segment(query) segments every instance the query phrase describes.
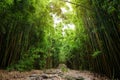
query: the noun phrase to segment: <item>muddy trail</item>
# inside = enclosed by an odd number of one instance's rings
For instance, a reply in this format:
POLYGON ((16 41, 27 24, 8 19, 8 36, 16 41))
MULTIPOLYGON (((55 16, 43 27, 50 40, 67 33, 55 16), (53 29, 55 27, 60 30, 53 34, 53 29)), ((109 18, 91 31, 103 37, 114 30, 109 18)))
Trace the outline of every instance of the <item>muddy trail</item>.
POLYGON ((101 76, 97 74, 89 72, 90 71, 82 71, 70 70, 54 69, 48 69, 44 70, 34 70, 23 72, 16 71, 12 71, 0 70, 0 80, 111 80, 106 77, 101 76))

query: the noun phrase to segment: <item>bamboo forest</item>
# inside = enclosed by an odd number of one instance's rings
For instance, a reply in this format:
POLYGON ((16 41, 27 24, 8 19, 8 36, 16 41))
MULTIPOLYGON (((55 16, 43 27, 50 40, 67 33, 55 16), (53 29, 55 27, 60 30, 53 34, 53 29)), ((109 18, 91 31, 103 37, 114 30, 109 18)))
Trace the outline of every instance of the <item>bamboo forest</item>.
POLYGON ((120 0, 0 0, 0 80, 120 80, 120 0))

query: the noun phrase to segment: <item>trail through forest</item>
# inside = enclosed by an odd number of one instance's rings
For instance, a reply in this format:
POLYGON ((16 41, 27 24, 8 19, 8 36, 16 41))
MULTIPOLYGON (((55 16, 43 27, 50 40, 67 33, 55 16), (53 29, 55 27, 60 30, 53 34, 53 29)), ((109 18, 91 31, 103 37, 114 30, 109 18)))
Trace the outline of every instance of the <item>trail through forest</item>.
POLYGON ((38 70, 34 70, 26 72, 13 71, 9 72, 8 71, 0 70, 0 80, 111 80, 106 77, 101 77, 100 75, 96 74, 86 71, 82 71, 70 70, 67 72, 63 72, 59 69, 50 69, 46 70, 42 70, 44 71, 38 70))

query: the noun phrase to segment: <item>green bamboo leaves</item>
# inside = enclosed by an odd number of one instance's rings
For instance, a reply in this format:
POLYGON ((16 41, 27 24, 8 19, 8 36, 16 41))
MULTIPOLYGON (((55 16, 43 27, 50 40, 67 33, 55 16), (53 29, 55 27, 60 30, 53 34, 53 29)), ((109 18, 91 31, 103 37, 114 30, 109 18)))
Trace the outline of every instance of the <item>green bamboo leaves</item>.
POLYGON ((99 51, 95 51, 92 55, 94 58, 98 56, 103 52, 99 51))
MULTIPOLYGON (((40 0, 42 1, 34 0, 5 0, 0 2, 0 66, 1 68, 5 68, 10 65, 12 64, 16 64, 22 57, 25 54, 29 54, 28 51, 33 47, 37 47, 42 44, 39 44, 43 42, 44 34, 44 27, 49 27, 52 23, 52 20, 49 18, 51 21, 47 25, 47 21, 45 24, 46 19, 47 20, 49 16, 50 18, 49 11, 46 6, 47 6, 48 2, 47 0, 46 1, 40 0), (42 17, 45 16, 47 17, 42 17), (43 21, 44 23, 42 23, 43 21), (36 39, 38 40, 35 40, 36 39)), ((38 53, 37 50, 36 53, 38 53)))
MULTIPOLYGON (((75 23, 80 25, 80 23, 84 26, 85 32, 84 36, 88 35, 88 40, 85 40, 85 42, 80 43, 82 42, 80 41, 84 41, 83 38, 79 40, 77 38, 77 43, 79 43, 78 48, 77 46, 75 50, 73 50, 74 56, 75 57, 71 58, 71 61, 67 61, 70 63, 68 64, 77 65, 72 67, 78 68, 77 66, 80 66, 81 69, 87 69, 95 71, 101 73, 105 74, 110 77, 114 76, 113 75, 117 78, 120 71, 119 59, 120 55, 119 56, 120 49, 119 45, 120 45, 120 36, 119 19, 120 21, 119 14, 119 0, 98 0, 76 0, 72 0, 72 2, 70 3, 85 4, 83 5, 92 9, 90 10, 86 9, 80 6, 74 7, 75 10, 76 8, 77 17, 79 18, 79 22, 75 21, 77 22, 75 23), (81 18, 82 20, 84 24, 81 23, 81 18), (77 56, 79 56, 79 60, 78 58, 77 56), (87 46, 84 46, 85 44, 87 46), (110 65, 113 64, 115 65, 110 65), (83 43, 84 45, 82 45, 83 43), (82 46, 81 48, 81 44, 82 46), (114 72, 113 70, 114 68, 114 72), (84 47, 86 48, 83 48, 84 47), (85 51, 82 51, 83 50, 85 51), (76 62, 78 63, 75 63, 76 62)), ((77 31, 77 33, 79 37, 84 34, 78 34, 81 31, 77 31)), ((79 28, 77 30, 81 28, 79 26, 79 28)))

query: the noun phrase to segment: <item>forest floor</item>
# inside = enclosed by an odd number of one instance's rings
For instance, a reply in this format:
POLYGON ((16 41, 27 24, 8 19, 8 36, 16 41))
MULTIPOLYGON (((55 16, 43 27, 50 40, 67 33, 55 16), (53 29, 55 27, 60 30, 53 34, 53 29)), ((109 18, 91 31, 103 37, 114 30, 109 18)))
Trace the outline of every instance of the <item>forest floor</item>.
POLYGON ((49 69, 45 70, 34 70, 23 72, 16 71, 12 71, 0 70, 0 80, 111 80, 106 77, 103 77, 97 74, 89 72, 90 71, 83 71, 69 70, 71 69, 64 71, 66 70, 56 69, 49 69))

